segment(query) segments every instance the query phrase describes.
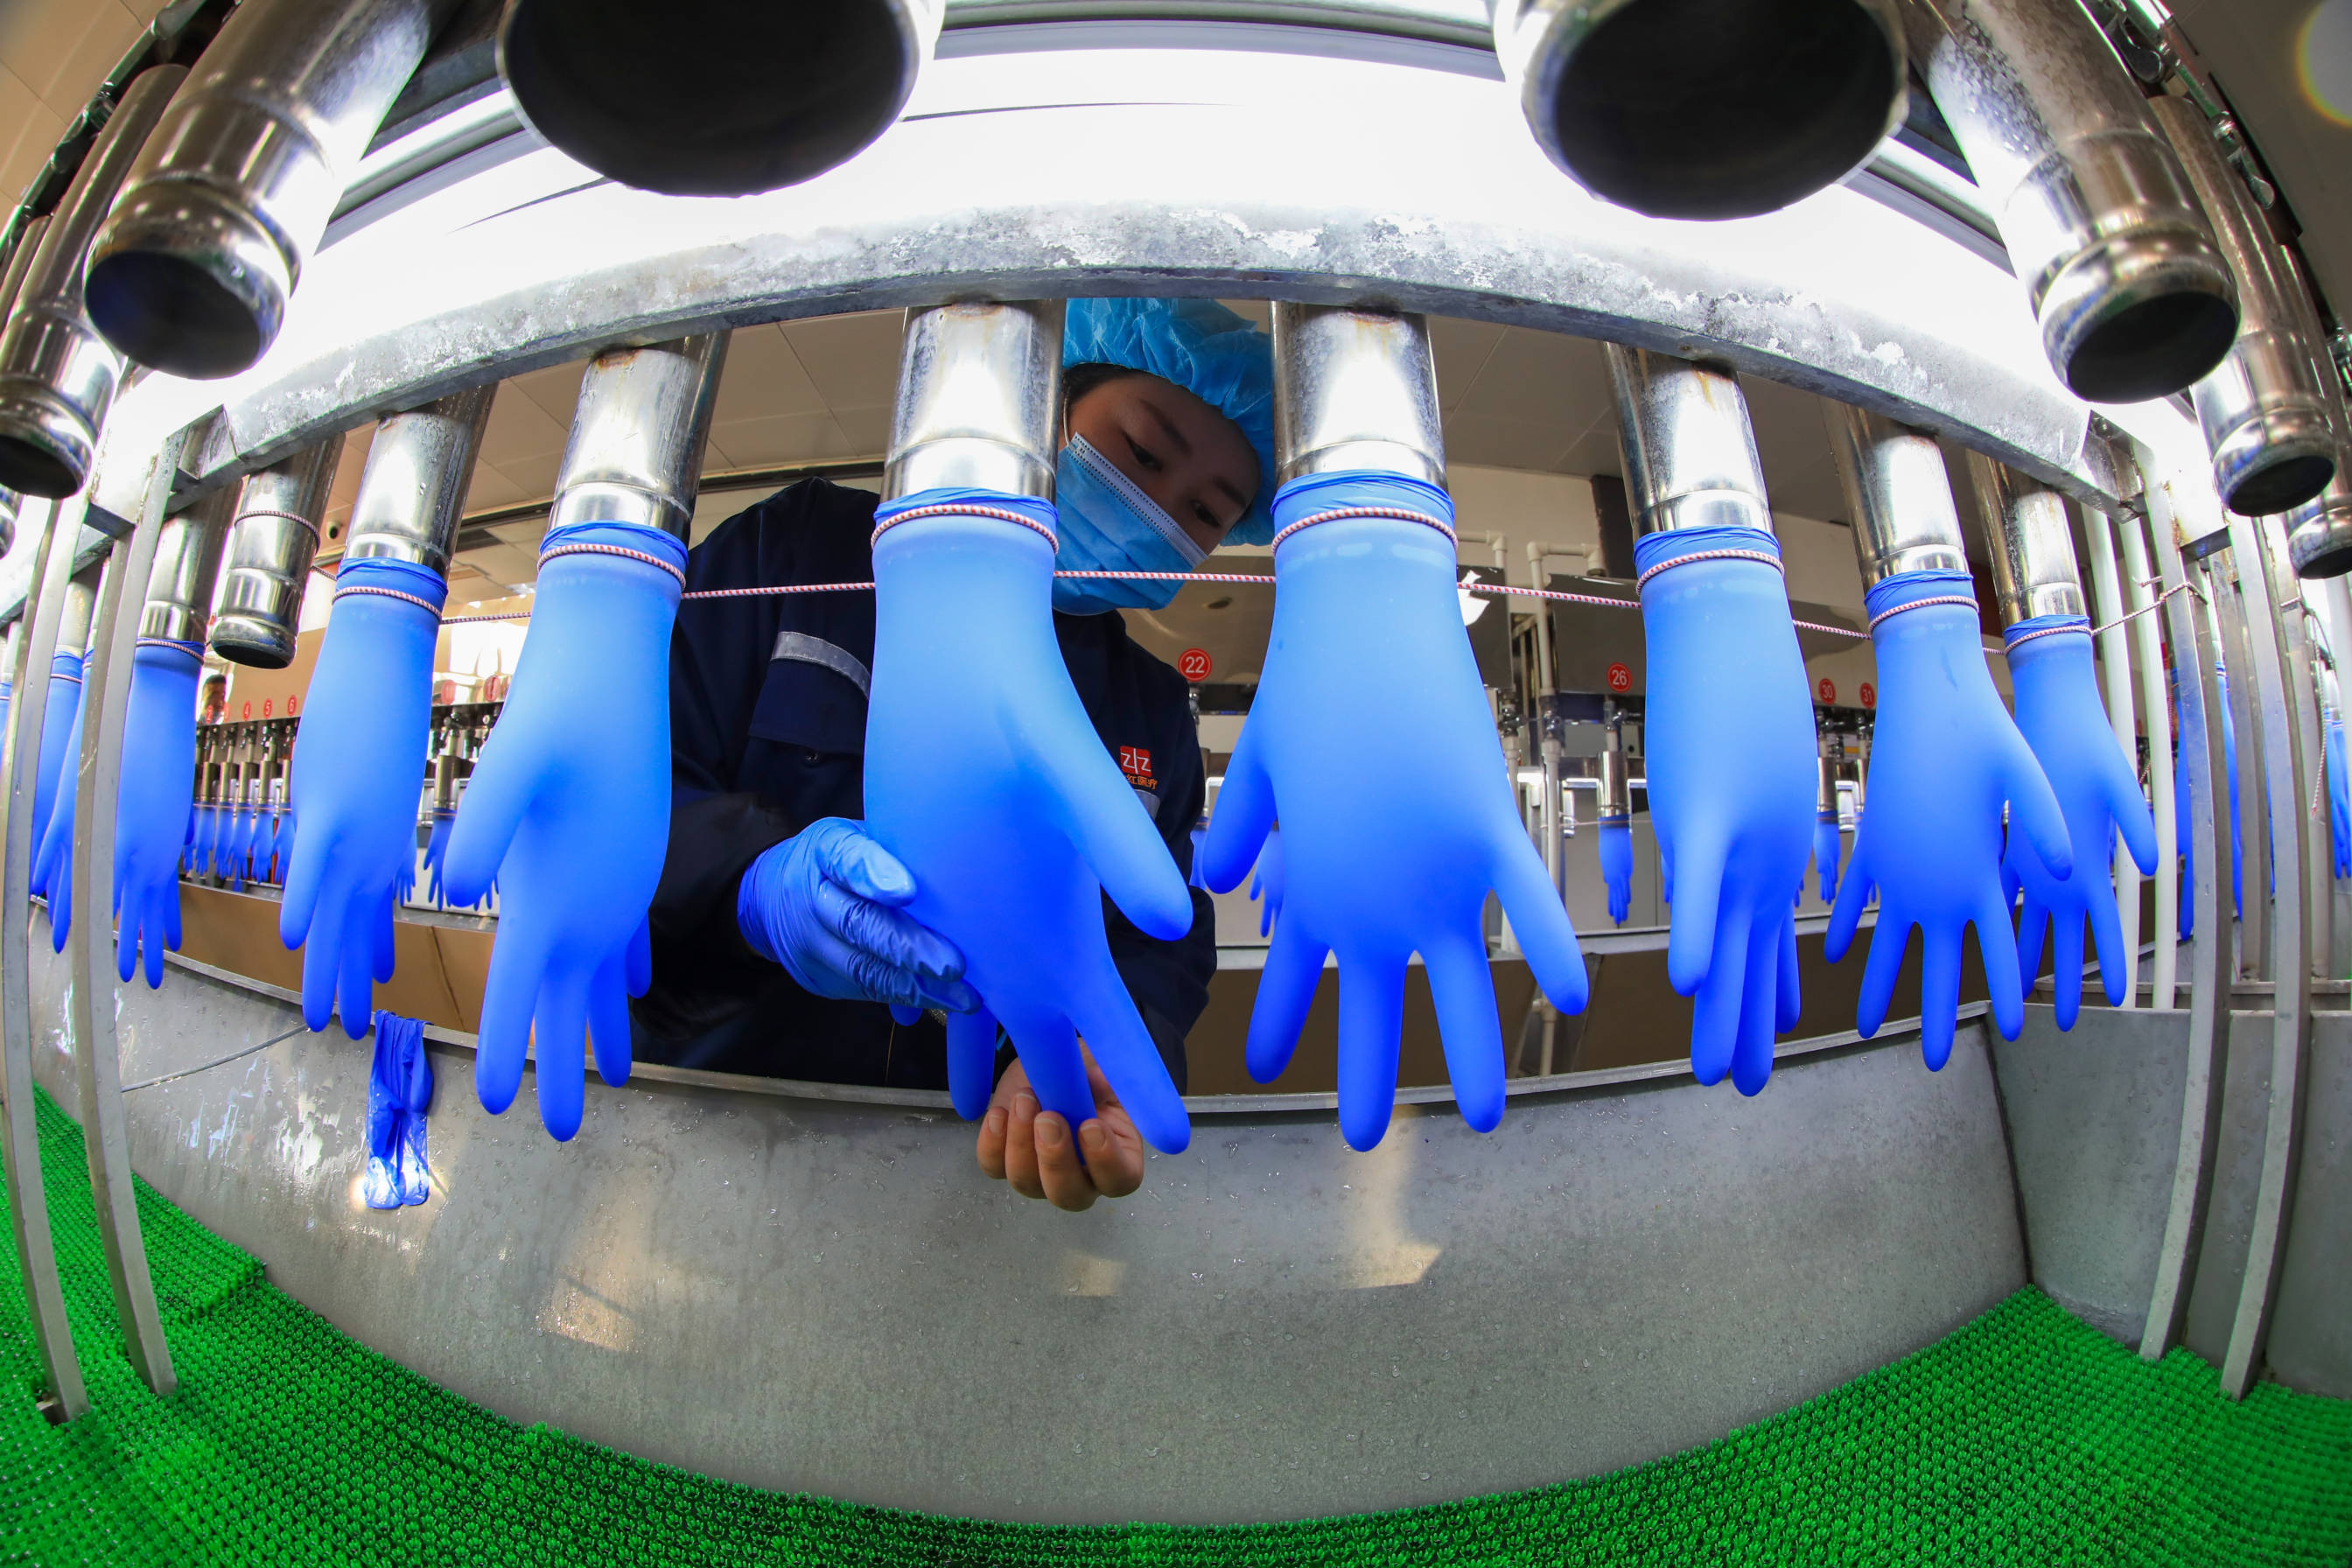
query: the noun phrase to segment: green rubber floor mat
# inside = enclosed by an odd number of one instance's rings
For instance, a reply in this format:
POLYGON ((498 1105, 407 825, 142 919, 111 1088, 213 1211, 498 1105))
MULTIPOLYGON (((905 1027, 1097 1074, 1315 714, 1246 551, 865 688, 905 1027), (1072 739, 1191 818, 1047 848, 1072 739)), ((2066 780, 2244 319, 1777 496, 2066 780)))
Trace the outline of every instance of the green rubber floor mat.
POLYGON ((141 1185, 137 1199, 182 1387, 166 1401, 150 1397, 121 1353, 77 1128, 44 1098, 38 1112, 60 1263, 94 1408, 69 1426, 51 1426, 36 1408, 37 1365, 12 1248, 0 1257, 0 1561, 47 1564, 413 1563, 960 1565, 971 1564, 1284 1565, 1843 1564, 2342 1566, 2352 1558, 2352 1405, 2260 1385, 2241 1404, 2221 1399, 2213 1369, 2184 1351, 2149 1366, 2029 1288, 1929 1348, 1712 1445, 1603 1478, 1405 1511, 1259 1526, 1050 1528, 939 1518, 757 1491, 638 1460, 541 1426, 523 1429, 425 1382, 343 1335, 268 1283, 259 1266, 141 1185))

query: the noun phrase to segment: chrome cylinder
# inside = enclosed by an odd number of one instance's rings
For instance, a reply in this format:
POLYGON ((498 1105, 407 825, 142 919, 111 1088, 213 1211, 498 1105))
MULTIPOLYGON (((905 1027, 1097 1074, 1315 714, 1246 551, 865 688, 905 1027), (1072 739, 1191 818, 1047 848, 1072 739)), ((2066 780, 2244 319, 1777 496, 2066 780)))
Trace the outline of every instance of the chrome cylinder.
POLYGON ((675 0, 655 6, 626 0, 508 0, 497 41, 500 71, 530 126, 570 157, 624 184, 674 195, 743 195, 800 183, 847 161, 894 124, 935 47, 945 0, 829 0, 824 5, 745 5, 737 0, 675 0))
POLYGON ((24 498, 19 492, 0 488, 0 555, 4 555, 12 548, 24 498))
MULTIPOLYGON (((0 273, 0 330, 5 330, 5 324, 50 218, 46 216, 30 220, 24 229, 0 273)), ((20 491, 0 489, 0 555, 13 546, 16 528, 24 499, 20 491)))
POLYGON ((1943 457, 1933 437, 1883 416, 1843 405, 1824 403, 1825 420, 1851 519, 1857 559, 1866 588, 1899 573, 1931 570, 1966 573, 1969 570, 1960 522, 1943 457))
POLYGON ((2352 477, 2341 466, 2318 497, 2285 515, 2288 556, 2297 577, 2311 579, 2337 578, 2352 572, 2352 477))
MULTIPOLYGON (((86 572, 68 579, 61 607, 56 643, 57 651, 80 655, 88 649, 96 605, 97 584, 96 573, 86 572)), ((47 671, 33 672, 37 679, 47 680, 47 671)))
POLYGON ((729 339, 722 332, 639 348, 613 349, 597 355, 585 374, 558 479, 549 527, 590 521, 609 521, 656 529, 685 542, 691 522, 704 449, 729 339))
POLYGON ((236 490, 224 486, 164 521, 147 584, 138 636, 198 644, 204 643, 228 525, 235 512, 236 490))
POLYGON ((1549 160, 1596 195, 1653 216, 1720 220, 1774 211, 1844 178, 1905 119, 1906 68, 1902 28, 1893 0, 1819 0, 1804 5, 1708 5, 1698 17, 1679 0, 1496 0, 1491 21, 1494 46, 1531 132, 1549 160))
POLYGON ((2301 289, 2239 175, 2222 160, 2205 113, 2187 99, 2166 96, 2151 100, 2150 111, 2177 153, 2235 279, 2240 307, 2239 335, 2220 366, 2192 387, 2192 398, 2212 460, 2216 489, 2230 510, 2260 517, 2288 511, 2315 498, 2334 473, 2337 458, 2336 437, 2311 345, 2305 341, 2294 295, 2301 289))
POLYGON ((939 487, 969 487, 1050 500, 1060 442, 1063 301, 972 302, 912 310, 908 314, 884 492, 893 500, 939 487))
POLYGON ((1991 574, 2004 626, 2045 616, 2089 616, 2073 543, 2071 525, 2063 496, 1978 453, 1969 454, 1971 484, 1988 530, 1991 574))
POLYGON ((340 433, 290 459, 247 478, 238 499, 225 552, 225 573, 211 631, 212 650, 233 662, 260 668, 282 668, 290 664, 295 649, 302 598, 320 540, 320 527, 344 444, 340 433))
POLYGON ((1276 484, 1318 473, 1360 470, 1395 473, 1444 487, 1445 463, 1433 353, 1423 317, 1413 313, 1276 301, 1272 312, 1276 484))
POLYGON ((1735 376, 1726 370, 1655 352, 1610 344, 1603 346, 1612 384, 1633 529, 1636 536, 1700 527, 1743 527, 1773 533, 1768 491, 1745 402, 1735 376))
POLYGON ((1838 759, 1824 750, 1817 756, 1817 817, 1823 820, 1832 819, 1838 816, 1838 759))
POLYGON ((457 0, 247 0, 231 13, 141 153, 91 249, 86 288, 90 318, 111 343, 132 360, 183 377, 218 378, 243 371, 259 359, 278 332, 291 294, 361 156, 457 0))
POLYGON ((2077 0, 1906 0, 1906 20, 1911 53, 1997 219, 2015 275, 2025 284, 2049 362, 2074 394, 2094 402, 2138 402, 2183 391, 2218 365, 2237 335, 2237 289, 2177 158, 2154 128, 2138 87, 2077 0))
POLYGON ((1630 816, 1630 791, 1627 769, 1620 735, 1612 730, 1600 758, 1600 784, 1597 815, 1603 819, 1630 816))
POLYGON ((347 529, 343 560, 390 559, 418 563, 446 576, 460 510, 496 388, 487 384, 384 419, 376 427, 347 529))
POLYGON ((86 252, 129 170, 187 72, 175 65, 145 69, 133 80, 86 155, 34 250, 0 336, 0 485, 49 498, 69 497, 82 487, 123 368, 121 353, 93 328, 84 304, 83 267, 86 252))

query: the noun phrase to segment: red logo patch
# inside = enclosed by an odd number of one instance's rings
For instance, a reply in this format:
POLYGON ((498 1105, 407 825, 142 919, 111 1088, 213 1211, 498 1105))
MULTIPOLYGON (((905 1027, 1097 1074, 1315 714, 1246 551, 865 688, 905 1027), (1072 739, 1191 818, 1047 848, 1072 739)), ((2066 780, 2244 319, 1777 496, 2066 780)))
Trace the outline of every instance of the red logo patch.
POLYGON ((1121 769, 1130 785, 1137 789, 1156 793, 1159 787, 1153 773, 1151 753, 1148 749, 1122 745, 1118 750, 1118 759, 1121 769))

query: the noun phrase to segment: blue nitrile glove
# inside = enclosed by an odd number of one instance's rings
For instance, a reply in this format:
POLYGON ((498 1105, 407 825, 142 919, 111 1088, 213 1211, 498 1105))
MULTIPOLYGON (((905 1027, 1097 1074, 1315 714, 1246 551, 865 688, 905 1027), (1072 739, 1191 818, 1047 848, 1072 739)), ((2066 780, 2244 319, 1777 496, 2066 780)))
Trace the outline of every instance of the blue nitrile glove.
POLYGON ((203 647, 199 643, 142 638, 137 646, 126 710, 114 846, 112 901, 119 921, 118 974, 127 984, 138 967, 143 944, 147 983, 159 988, 165 949, 178 950, 181 935, 178 862, 189 831, 195 751, 195 708, 203 647))
POLYGON ((2064 813, 2075 871, 2064 879, 2052 878, 2020 833, 2010 835, 2003 868, 2021 887, 2024 901, 2017 937, 2021 984, 2030 988, 2038 975, 2046 924, 2051 933, 2058 1028, 2069 1031, 2078 1016, 2084 963, 2084 922, 2088 921, 2109 1005, 2122 1005, 2130 963, 2108 867, 2116 833, 2144 873, 2155 871, 2156 847, 2152 817, 2133 769, 2116 742, 2097 686, 2088 620, 2078 616, 2041 616, 2019 622, 2005 633, 2018 725, 2064 813))
POLYGON ((2334 874, 2338 879, 2352 876, 2352 787, 2347 787, 2346 752, 2341 719, 2331 715, 2326 725, 2324 745, 2331 817, 2334 874))
POLYGON ((391 977, 391 900, 404 868, 414 858, 414 816, 429 723, 432 659, 446 585, 437 573, 418 564, 370 557, 341 564, 333 609, 312 676, 289 774, 289 795, 300 825, 289 858, 280 919, 281 938, 289 947, 303 946, 303 1014, 310 1029, 320 1031, 338 1011, 350 1037, 362 1037, 373 1018, 373 984, 391 977))
POLYGON ((428 900, 438 907, 449 908, 445 893, 444 872, 447 845, 456 815, 454 808, 437 807, 433 808, 429 836, 424 858, 424 865, 428 878, 427 891, 428 900))
POLYGON ((914 879, 858 822, 829 816, 764 851, 745 872, 739 885, 738 925, 752 951, 784 966, 802 988, 830 998, 882 1002, 912 1011, 934 1006, 962 1014, 977 1007, 980 999, 961 979, 964 962, 953 945, 904 911, 917 893, 914 879))
POLYGON ((1607 816, 1598 819, 1597 847, 1600 867, 1606 889, 1610 917, 1613 925, 1622 926, 1629 916, 1632 876, 1633 866, 1630 817, 1607 816))
POLYGON ((1857 1027, 1867 1037, 1883 1023, 1915 924, 1922 936, 1921 1047, 1929 1068, 1945 1065, 1954 1040, 1965 926, 1974 921, 1996 1026, 2013 1040, 2022 1026, 2022 993, 2002 872, 2004 799, 2013 823, 2055 877, 2071 874, 2074 866, 2066 823, 2048 782, 1991 683, 1969 576, 1962 572, 1897 573, 1868 590, 1880 694, 1867 807, 1824 939, 1825 957, 1838 963, 1849 947, 1872 886, 1880 893, 1880 910, 1860 992, 1857 1027), (1899 605, 1958 598, 1895 612, 1899 605))
POLYGON ((1339 1120, 1349 1145, 1366 1151, 1382 1139, 1393 1110, 1406 964, 1415 951, 1423 958, 1457 1105, 1472 1128, 1492 1130, 1504 1110, 1504 1058, 1483 927, 1485 899, 1495 890, 1548 997, 1564 1012, 1581 1010, 1589 986, 1574 931, 1521 819, 1462 618, 1450 500, 1441 489, 1390 473, 1318 474, 1284 485, 1274 504, 1278 531, 1330 511, 1361 508, 1432 518, 1447 529, 1392 516, 1353 516, 1298 528, 1276 545, 1276 604, 1264 675, 1218 801, 1205 848, 1211 887, 1229 890, 1249 870, 1277 816, 1281 824, 1285 899, 1254 1006, 1245 1057, 1252 1078, 1266 1082, 1286 1067, 1329 952, 1339 953, 1339 1120))
POLYGON ((60 773, 64 767, 69 737, 78 721, 86 658, 81 650, 61 651, 53 656, 45 700, 29 844, 37 857, 43 844, 60 773))
MULTIPOLYGON (((2223 744, 2231 855, 2231 895, 2233 916, 2242 912, 2242 845, 2240 829, 2235 728, 2230 715, 2227 671, 2217 665, 2218 700, 2216 714, 2208 717, 2221 727, 2223 744)), ((2184 891, 2178 900, 2178 927, 2181 940, 2193 937, 2194 900, 2187 889, 2193 888, 2195 859, 2194 841, 2189 826, 2190 800, 2188 750, 2176 744, 2176 840, 2183 859, 2181 879, 2184 891)), ((2177 738, 2182 732, 2176 675, 2174 695, 2174 733, 2177 738)))
POLYGON ((29 880, 30 891, 46 897, 54 951, 61 953, 69 937, 72 906, 73 838, 76 826, 79 763, 84 735, 82 699, 88 689, 86 680, 74 688, 74 710, 63 742, 64 753, 50 812, 39 840, 29 880))
POLYGON ((1077 1045, 1082 1037, 1147 1142, 1172 1153, 1189 1142, 1189 1121, 1167 1069, 1109 956, 1101 899, 1106 892, 1145 935, 1172 941, 1191 927, 1192 898, 1165 843, 1104 745, 1069 680, 1052 621, 1053 505, 985 489, 930 489, 882 507, 874 550, 877 622, 866 733, 864 795, 867 831, 911 874, 918 889, 906 914, 955 945, 981 1008, 948 1018, 949 1079, 956 1108, 968 1120, 983 1112, 991 1092, 998 1019, 1013 1041, 1041 1103, 1077 1130, 1097 1115, 1077 1045))
POLYGON ((1704 1085, 1729 1076, 1741 1094, 1759 1093, 1771 1072, 1775 1033, 1795 1027, 1801 1010, 1794 964, 1781 962, 1784 945, 1793 953, 1794 908, 1809 858, 1819 771, 1811 696, 1781 574, 1773 563, 1751 559, 1701 559, 1659 570, 1664 563, 1722 550, 1780 556, 1777 542, 1761 529, 1706 527, 1652 533, 1635 545, 1636 573, 1654 573, 1641 588, 1649 668, 1644 736, 1650 810, 1662 859, 1673 876, 1667 978, 1677 994, 1697 996, 1691 1039, 1693 1071, 1704 1085))
POLYGON ((241 889, 246 880, 255 825, 255 805, 250 799, 241 799, 226 826, 219 852, 219 864, 223 875, 234 888, 241 889))
POLYGON ((362 1188, 364 1200, 371 1208, 388 1209, 424 1203, 429 1194, 425 1131, 434 1085, 421 1022, 381 1011, 376 1016, 369 1088, 367 1165, 362 1188))
MULTIPOLYGON (((575 1134, 583 1111, 585 1045, 592 1039, 599 1075, 610 1085, 625 1083, 632 1065, 628 996, 643 994, 651 978, 646 914, 666 858, 670 811, 669 649, 687 547, 660 531, 607 521, 558 527, 544 537, 531 626, 501 713, 471 776, 441 865, 443 893, 459 906, 479 901, 496 879, 502 906, 482 1008, 476 1085, 485 1109, 502 1113, 520 1090, 526 1049, 536 1037, 536 1096, 543 1126, 560 1141, 575 1134), (563 553, 585 545, 633 553, 563 553)), ((405 857, 414 863, 415 778, 409 779, 405 857)))
MULTIPOLYGON (((1265 843, 1256 861, 1248 890, 1249 900, 1261 902, 1260 932, 1262 939, 1268 936, 1279 914, 1283 899, 1283 860, 1278 826, 1268 829, 1265 843)), ((1196 861, 1200 851, 1196 846, 1196 861)))

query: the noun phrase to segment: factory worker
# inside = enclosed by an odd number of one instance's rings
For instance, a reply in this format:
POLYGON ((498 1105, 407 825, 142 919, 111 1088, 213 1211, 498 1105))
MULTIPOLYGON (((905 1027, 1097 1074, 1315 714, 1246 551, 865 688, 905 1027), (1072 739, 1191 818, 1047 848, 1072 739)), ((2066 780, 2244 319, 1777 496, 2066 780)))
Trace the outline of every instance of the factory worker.
MULTIPOLYGON (((970 1006, 959 952, 900 911, 912 879, 862 830, 862 753, 877 611, 871 591, 688 602, 677 619, 670 669, 674 803, 667 857, 651 912, 653 984, 634 1009, 640 1058, 710 1070, 898 1088, 946 1089, 945 1036, 936 1008, 970 1006), (932 1010, 902 1026, 879 998, 913 983, 932 1010)), ((1058 568, 1184 572, 1222 542, 1269 541, 1273 465, 1270 342, 1250 322, 1210 300, 1101 300, 1070 301, 1065 333, 1065 443, 1057 465, 1058 568)), ((1072 682, 1097 731, 1188 878, 1205 778, 1183 678, 1130 639, 1118 610, 1164 606, 1177 582, 1056 579, 1054 624, 1072 682)), ((688 590, 870 581, 874 493, 808 479, 731 517, 689 553, 688 590)), ((1075 1210, 1140 1184, 1143 1147, 1116 1097, 1088 1059, 1098 1115, 1075 1130, 1039 1105, 1006 1046, 996 1089, 977 1137, 981 1167, 1024 1194, 1075 1210)), ((1183 1039, 1205 1005, 1216 943, 1208 896, 1195 888, 1192 929, 1174 942, 1147 938, 1105 900, 1109 945, 1117 965, 1180 1090, 1187 1081, 1183 1039)))

